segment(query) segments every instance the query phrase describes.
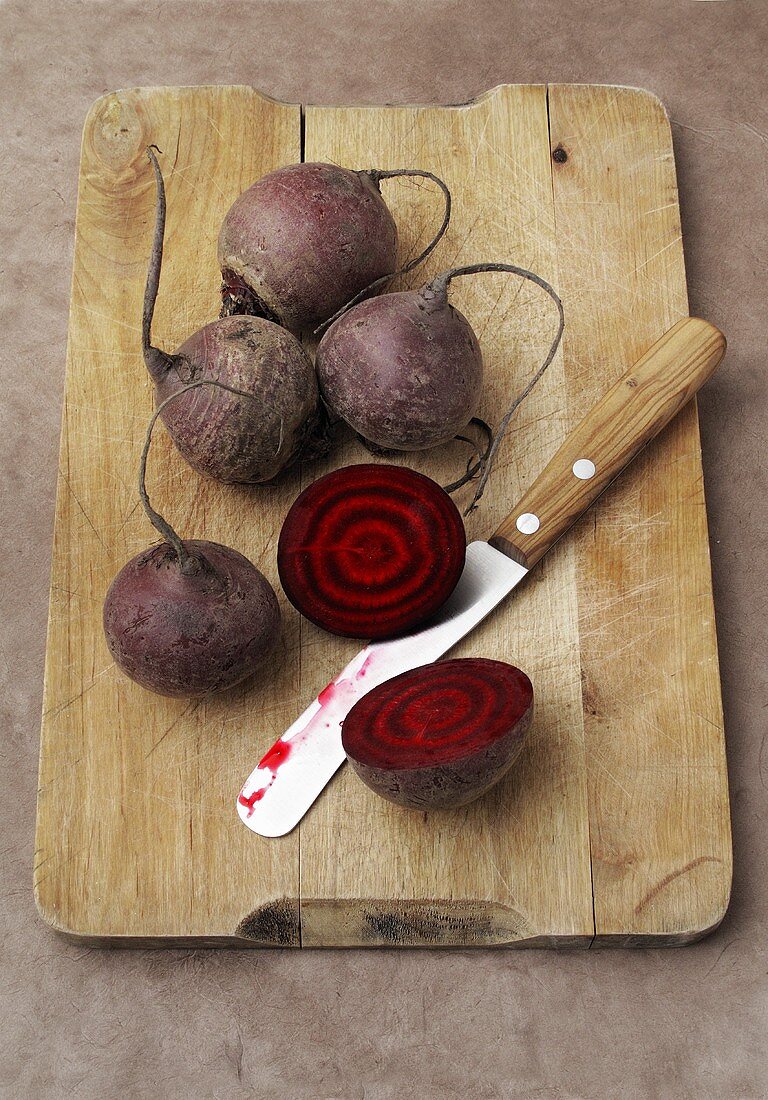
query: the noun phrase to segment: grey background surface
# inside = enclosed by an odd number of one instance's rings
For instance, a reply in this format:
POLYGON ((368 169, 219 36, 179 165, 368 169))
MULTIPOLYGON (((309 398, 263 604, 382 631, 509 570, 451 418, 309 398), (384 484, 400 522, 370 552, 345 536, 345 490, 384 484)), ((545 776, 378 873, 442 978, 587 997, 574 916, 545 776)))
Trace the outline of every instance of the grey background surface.
POLYGON ((767 505, 765 343, 768 164, 768 5, 760 0, 477 0, 473 3, 427 0, 134 3, 66 2, 0 5, 0 172, 4 214, 0 247, 3 310, 0 450, 3 535, 0 772, 0 958, 0 1095, 18 1097, 224 1097, 364 1098, 765 1097, 768 1093, 765 1039, 768 1012, 767 887, 768 675, 765 536, 767 505), (547 80, 631 84, 656 91, 669 108, 675 140, 692 311, 722 326, 730 341, 726 362, 699 399, 732 789, 735 873, 732 907, 720 930, 700 945, 674 950, 551 952, 115 952, 85 949, 59 939, 37 918, 31 893, 35 791, 50 556, 80 136, 85 113, 96 96, 116 88, 152 84, 248 83, 281 100, 320 103, 461 102, 500 82, 543 82, 547 80))

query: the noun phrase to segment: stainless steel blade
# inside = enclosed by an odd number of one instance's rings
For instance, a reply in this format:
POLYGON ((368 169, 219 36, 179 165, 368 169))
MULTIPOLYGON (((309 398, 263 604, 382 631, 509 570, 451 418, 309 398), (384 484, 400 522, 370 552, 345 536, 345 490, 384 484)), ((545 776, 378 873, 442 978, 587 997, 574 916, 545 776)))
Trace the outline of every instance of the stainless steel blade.
POLYGON ((243 822, 253 831, 269 838, 286 834, 296 826, 345 759, 341 738, 341 724, 354 703, 371 689, 402 672, 435 661, 477 625, 527 575, 527 570, 480 540, 467 546, 465 567, 455 591, 436 617, 423 629, 406 636, 367 645, 319 695, 268 752, 248 778, 237 799, 237 811, 243 822))

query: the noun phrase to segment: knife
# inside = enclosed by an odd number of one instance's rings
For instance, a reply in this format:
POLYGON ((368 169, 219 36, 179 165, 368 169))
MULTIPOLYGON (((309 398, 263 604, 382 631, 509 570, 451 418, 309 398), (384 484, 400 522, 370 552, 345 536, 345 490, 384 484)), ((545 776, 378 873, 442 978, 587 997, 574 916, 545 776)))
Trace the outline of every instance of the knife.
POLYGON ((464 571, 452 596, 432 620, 414 633, 365 646, 268 751, 243 785, 236 802, 239 818, 253 831, 268 838, 286 834, 299 822, 345 759, 341 738, 342 721, 356 701, 373 688, 396 675, 437 660, 472 629, 523 580, 526 575, 634 457, 673 418, 717 367, 725 351, 725 339, 718 329, 699 318, 684 318, 668 331, 602 397, 571 434, 490 539, 468 544, 464 571))

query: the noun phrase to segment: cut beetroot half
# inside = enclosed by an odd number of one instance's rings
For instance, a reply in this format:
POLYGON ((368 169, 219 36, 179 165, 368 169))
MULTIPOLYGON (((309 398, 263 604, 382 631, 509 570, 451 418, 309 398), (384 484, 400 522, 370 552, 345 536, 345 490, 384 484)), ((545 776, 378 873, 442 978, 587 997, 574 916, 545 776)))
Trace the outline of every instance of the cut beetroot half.
POLYGON ((518 758, 533 714, 533 690, 530 679, 519 669, 503 662, 478 657, 437 662, 403 673, 374 688, 352 707, 342 726, 342 745, 355 772, 372 790, 388 800, 413 809, 441 809, 462 806, 481 796, 499 781, 518 758))
POLYGON ((461 516, 448 494, 431 479, 410 469, 384 464, 360 464, 341 468, 317 480, 296 499, 284 522, 278 545, 278 565, 281 582, 290 601, 304 616, 333 634, 358 638, 379 639, 399 635, 422 623, 438 610, 456 587, 465 562, 466 537, 461 516))

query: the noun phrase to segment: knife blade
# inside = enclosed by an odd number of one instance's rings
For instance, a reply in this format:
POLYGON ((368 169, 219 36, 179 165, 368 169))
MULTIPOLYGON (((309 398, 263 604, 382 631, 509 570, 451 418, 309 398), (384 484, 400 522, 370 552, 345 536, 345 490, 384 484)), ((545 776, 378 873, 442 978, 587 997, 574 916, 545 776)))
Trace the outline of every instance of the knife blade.
POLYGON ((685 318, 670 329, 604 395, 566 439, 550 462, 487 542, 469 543, 464 571, 451 598, 431 621, 408 635, 365 646, 266 753, 240 790, 236 804, 239 817, 252 831, 269 838, 283 835, 295 827, 345 760, 341 739, 342 721, 356 701, 373 688, 399 673, 436 661, 487 616, 519 584, 542 557, 640 451, 688 401, 719 364, 725 350, 725 339, 716 327, 698 318, 685 318))

